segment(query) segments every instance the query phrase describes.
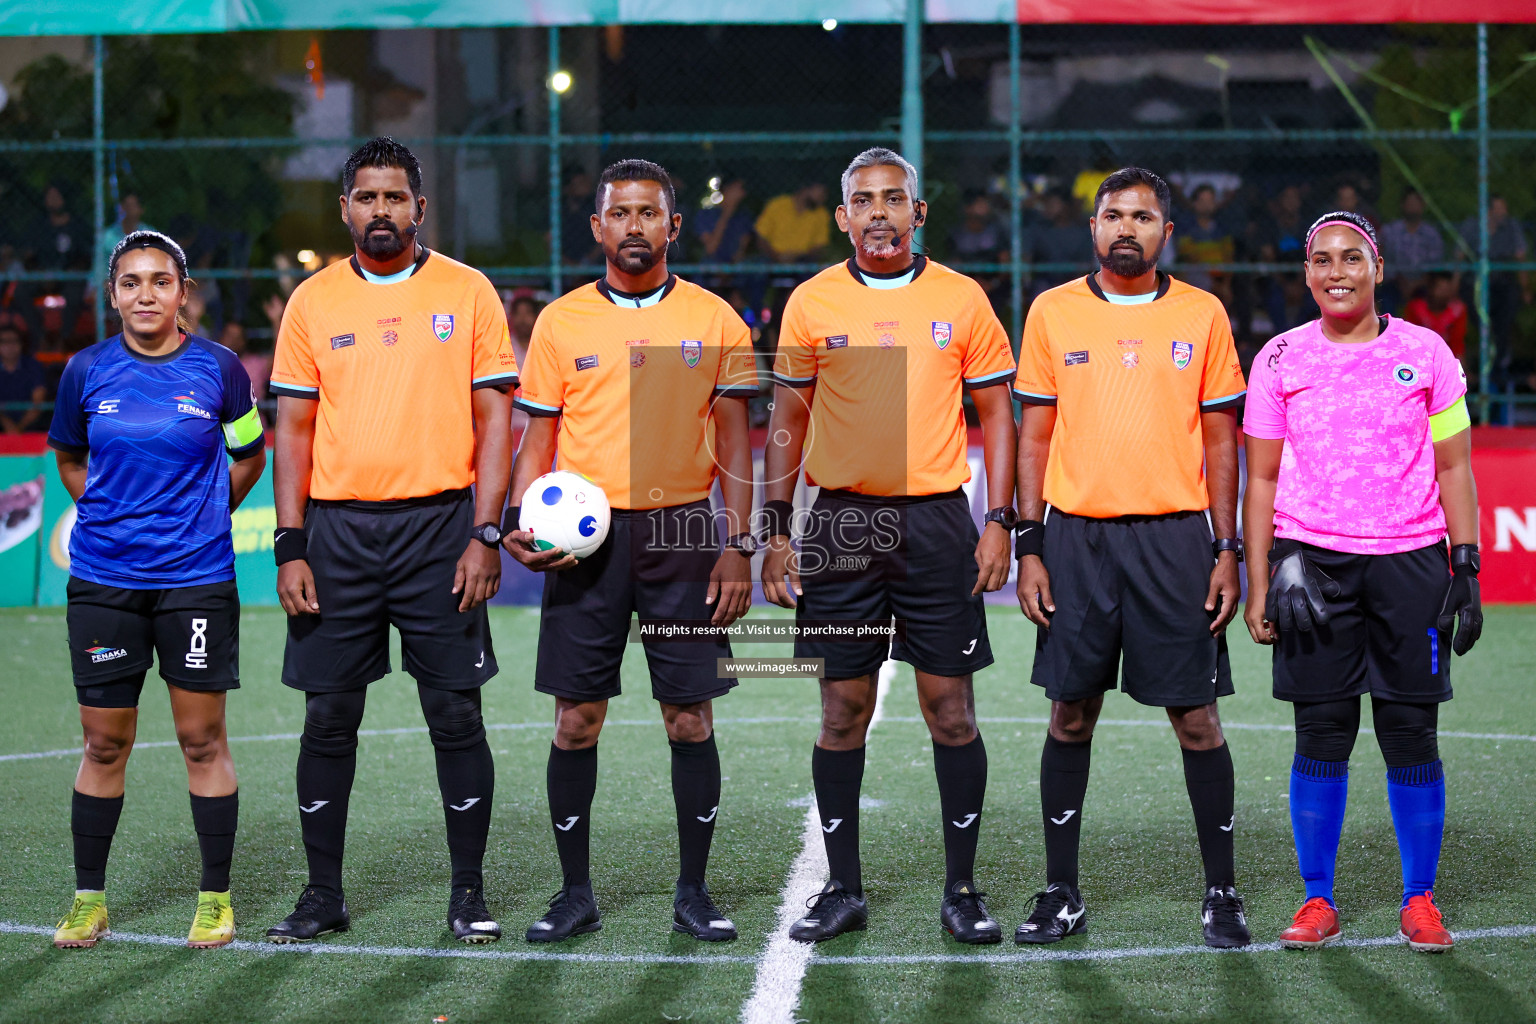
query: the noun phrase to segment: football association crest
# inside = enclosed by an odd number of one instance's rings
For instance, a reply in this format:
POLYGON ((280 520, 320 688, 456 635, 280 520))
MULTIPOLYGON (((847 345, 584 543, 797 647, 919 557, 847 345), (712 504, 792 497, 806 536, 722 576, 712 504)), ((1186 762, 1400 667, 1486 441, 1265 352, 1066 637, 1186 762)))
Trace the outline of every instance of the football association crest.
POLYGON ((932 322, 932 336, 935 343, 940 350, 945 349, 951 340, 952 332, 952 324, 947 322, 932 322))
POLYGON ((454 316, 450 314, 433 314, 432 319, 432 330, 440 342, 447 342, 451 337, 454 331, 454 316))
POLYGON ((1192 357, 1193 347, 1191 343, 1176 341, 1172 341, 1172 359, 1176 369, 1183 370, 1188 366, 1192 357))
POLYGON ((682 340, 681 345, 682 358, 689 368, 695 368, 700 362, 702 355, 702 340, 682 340))

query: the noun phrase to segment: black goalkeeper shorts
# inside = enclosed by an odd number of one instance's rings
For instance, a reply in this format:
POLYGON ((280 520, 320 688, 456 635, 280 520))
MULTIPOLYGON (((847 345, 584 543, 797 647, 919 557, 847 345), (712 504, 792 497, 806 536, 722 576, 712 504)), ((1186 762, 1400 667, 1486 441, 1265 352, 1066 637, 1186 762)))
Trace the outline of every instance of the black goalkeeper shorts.
POLYGON ((1274 697, 1293 702, 1337 701, 1369 693, 1375 698, 1406 703, 1436 703, 1451 700, 1451 634, 1438 631, 1436 623, 1450 580, 1447 546, 1444 542, 1403 553, 1376 555, 1342 553, 1304 544, 1307 560, 1341 586, 1341 596, 1327 601, 1330 614, 1328 625, 1305 632, 1283 632, 1273 649, 1274 697))

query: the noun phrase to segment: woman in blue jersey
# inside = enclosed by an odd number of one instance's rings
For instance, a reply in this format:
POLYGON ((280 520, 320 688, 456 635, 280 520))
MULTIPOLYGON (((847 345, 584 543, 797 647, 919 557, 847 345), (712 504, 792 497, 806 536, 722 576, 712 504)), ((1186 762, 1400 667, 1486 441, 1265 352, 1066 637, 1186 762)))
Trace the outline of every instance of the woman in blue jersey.
POLYGON ((110 256, 107 286, 124 331, 71 357, 60 383, 50 435, 62 481, 76 503, 77 518, 69 539, 68 638, 84 736, 84 754, 75 782, 71 817, 78 891, 54 937, 56 947, 90 947, 107 932, 104 868, 123 803, 126 764, 135 736, 139 695, 155 657, 168 687, 176 731, 187 767, 193 819, 204 866, 188 946, 222 946, 234 937, 228 877, 237 819, 237 782, 225 731, 225 692, 238 686, 238 604, 229 516, 258 479, 265 465, 264 439, 247 375, 233 351, 181 331, 178 316, 189 289, 185 254, 173 240, 154 231, 136 231, 121 239, 110 256))

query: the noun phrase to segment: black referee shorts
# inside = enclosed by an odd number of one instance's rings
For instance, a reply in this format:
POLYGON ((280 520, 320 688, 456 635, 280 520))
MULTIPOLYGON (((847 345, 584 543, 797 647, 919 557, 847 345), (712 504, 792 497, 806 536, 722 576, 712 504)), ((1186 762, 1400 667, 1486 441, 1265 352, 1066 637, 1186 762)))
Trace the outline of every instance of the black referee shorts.
POLYGON ((71 576, 67 584, 67 629, 73 677, 79 703, 91 706, 128 707, 137 706, 138 680, 130 692, 103 685, 131 676, 139 678, 158 660, 161 677, 170 684, 192 691, 225 691, 239 687, 239 633, 240 603, 235 580, 194 586, 147 590, 107 586, 71 576))
POLYGON ((1274 697, 1291 702, 1332 702, 1370 693, 1374 699, 1421 704, 1445 702, 1452 699, 1450 634, 1438 631, 1436 621, 1447 590, 1450 572, 1445 542, 1411 551, 1384 555, 1349 554, 1303 544, 1307 560, 1340 585, 1341 597, 1327 600, 1330 614, 1328 625, 1306 632, 1283 632, 1273 649, 1274 697))
POLYGON ((461 595, 452 593, 457 564, 470 542, 474 506, 468 489, 396 502, 345 502, 311 501, 306 518, 307 558, 315 579, 320 612, 289 617, 282 682, 305 692, 333 692, 360 688, 390 673, 388 627, 400 630, 404 669, 424 686, 461 691, 478 687, 498 672, 485 605, 460 613, 461 595))
POLYGON ((979 575, 974 553, 980 538, 962 490, 933 495, 892 497, 822 489, 813 505, 810 525, 800 543, 800 576, 803 593, 796 607, 796 622, 888 621, 894 618, 902 627, 895 642, 796 639, 795 657, 824 659, 825 679, 848 679, 875 673, 887 657, 906 662, 924 673, 955 677, 969 675, 993 663, 982 596, 971 594, 979 575))
MULTIPOLYGON (((688 504, 648 510, 613 509, 609 534, 598 550, 571 568, 545 575, 534 689, 579 703, 608 700, 621 694, 620 668, 629 638, 632 615, 644 620, 681 620, 707 624, 715 609, 706 603, 710 575, 720 554, 714 517, 707 499, 688 504)), ((692 641, 644 640, 654 700, 673 705, 700 703, 723 695, 738 684, 735 678, 720 678, 716 659, 732 657, 727 639, 692 641)))
POLYGON ((1099 519, 1070 515, 1051 508, 1046 522, 1043 558, 1056 608, 1049 628, 1037 628, 1036 654, 1031 678, 1054 701, 1080 701, 1116 688, 1117 674, 1127 695, 1141 704, 1160 707, 1200 707, 1234 692, 1225 637, 1212 637, 1209 628, 1216 614, 1204 609, 1214 562, 1211 531, 1203 512, 1099 519))

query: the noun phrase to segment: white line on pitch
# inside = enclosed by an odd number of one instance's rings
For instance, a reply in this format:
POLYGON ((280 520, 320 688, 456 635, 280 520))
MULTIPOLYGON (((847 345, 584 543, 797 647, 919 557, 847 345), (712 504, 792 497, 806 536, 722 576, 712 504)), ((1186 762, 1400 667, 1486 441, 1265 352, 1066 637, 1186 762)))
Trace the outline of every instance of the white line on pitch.
MULTIPOLYGON (((1436 734, 1442 738, 1524 742, 1536 743, 1536 735, 1441 730, 1436 734)), ((760 716, 736 718, 715 718, 715 723, 723 725, 745 725, 819 722, 815 716, 760 716)), ((81 755, 81 748, 65 748, 46 751, 0 754, 0 763, 81 755)), ((1223 729, 1238 731, 1293 732, 1292 726, 1274 723, 1223 722, 1223 729)), ((1166 722, 1160 719, 1100 719, 1097 725, 1112 727, 1164 727, 1166 722)), ((1048 724, 1044 716, 1000 717, 978 716, 979 724, 1048 724)), ((262 735, 229 737, 230 743, 293 741, 300 738, 300 733, 276 733, 262 735)), ((486 723, 487 731, 519 731, 554 727, 551 722, 486 723)), ((382 729, 364 729, 359 731, 360 737, 424 734, 428 731, 424 726, 382 729)), ((655 719, 609 719, 604 726, 655 726, 655 719)), ((179 746, 176 741, 135 742, 134 750, 172 748, 179 746)), ((917 716, 888 716, 885 721, 904 724, 922 723, 923 719, 917 716)), ((1374 735, 1374 729, 1362 726, 1360 733, 1374 735)))
MULTIPOLYGON (((538 961, 590 963, 695 964, 719 963, 750 964, 758 962, 756 957, 739 955, 692 955, 587 953, 518 949, 476 949, 416 947, 383 947, 334 943, 280 945, 271 943, 236 940, 223 948, 237 951, 283 955, 291 953, 317 955, 340 955, 450 959, 538 961)), ((104 941, 108 944, 118 942, 186 948, 185 937, 113 931, 104 941)), ((54 935, 54 929, 0 921, 0 934, 54 935)))
MULTIPOLYGON (((784 886, 775 929, 770 935, 763 951, 750 996, 742 1006, 739 1016, 740 1024, 792 1024, 795 1020, 805 974, 814 954, 814 944, 795 941, 788 936, 789 927, 803 915, 806 898, 820 889, 828 869, 818 808, 813 795, 804 820, 802 847, 792 864, 784 886)), ((896 663, 887 659, 879 669, 875 704, 868 732, 884 717, 884 704, 895 675, 896 663)))
MULTIPOLYGON (((514 949, 472 949, 420 947, 388 947, 331 943, 279 945, 238 939, 225 948, 233 951, 275 955, 342 955, 403 958, 699 965, 720 964, 761 964, 766 956, 719 955, 617 954, 514 949)), ((1236 949, 1214 950, 1204 946, 1136 947, 1075 950, 1037 948, 1008 953, 974 953, 867 955, 816 955, 808 961, 814 966, 868 966, 918 964, 952 964, 1021 965, 1044 962, 1115 960, 1198 955, 1238 955, 1276 952, 1282 949, 1276 941, 1236 949)), ((1536 925, 1515 925, 1453 931, 1456 942, 1536 937, 1536 925)), ((113 931, 103 942, 185 948, 185 937, 113 931)), ((1376 948, 1402 945, 1400 935, 1342 939, 1330 946, 1353 948, 1376 948)), ((0 921, 0 934, 52 937, 54 928, 0 921)), ((1327 950, 1296 956, 1329 957, 1327 950)))
MULTIPOLYGON (((1107 948, 1079 950, 1038 948, 1008 953, 973 954, 852 955, 817 957, 815 965, 887 965, 929 963, 958 963, 1017 964, 1036 962, 1095 961, 1198 955, 1234 955, 1275 952, 1282 949, 1279 942, 1267 942, 1234 949, 1213 949, 1202 945, 1196 946, 1107 948)), ((1536 925, 1515 925, 1452 932, 1457 942, 1499 938, 1519 938, 1536 936, 1536 925)), ((1401 945, 1405 942, 1400 935, 1360 938, 1346 938, 1330 943, 1330 947, 1368 948, 1401 945)), ((1325 951, 1312 954, 1326 956, 1325 951)))

